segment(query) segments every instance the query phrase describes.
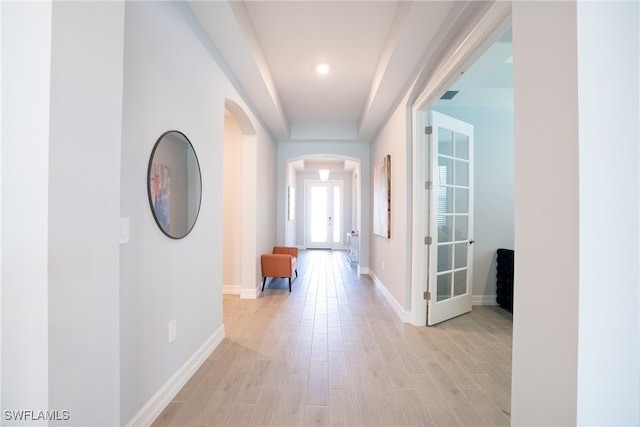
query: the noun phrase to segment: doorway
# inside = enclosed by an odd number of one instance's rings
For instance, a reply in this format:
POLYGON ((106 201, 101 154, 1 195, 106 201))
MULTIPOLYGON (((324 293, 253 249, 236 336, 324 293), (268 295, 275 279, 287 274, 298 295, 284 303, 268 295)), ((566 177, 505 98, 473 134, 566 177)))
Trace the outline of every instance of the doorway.
POLYGON ((226 98, 225 105, 223 165, 223 221, 222 228, 223 248, 222 252, 223 260, 222 283, 223 294, 238 294, 243 298, 257 298, 258 273, 256 259, 256 211, 254 207, 257 193, 257 187, 255 173, 257 160, 256 153, 257 135, 251 121, 240 105, 226 98))
POLYGON ((306 212, 305 219, 305 238, 306 242, 305 246, 310 249, 341 249, 343 245, 344 189, 344 185, 342 181, 334 181, 306 180, 305 185, 306 212))
MULTIPOLYGON (((473 240, 473 255, 469 263, 473 268, 470 279, 470 305, 495 305, 496 249, 514 247, 514 161, 512 55, 509 11, 505 9, 503 18, 493 22, 474 36, 469 37, 470 44, 464 52, 468 59, 456 59, 442 65, 438 73, 441 79, 430 82, 414 106, 414 186, 425 189, 424 182, 430 181, 428 165, 432 147, 424 128, 431 125, 429 111, 435 111, 474 125, 475 149, 473 160, 475 170, 473 211, 475 218, 469 229, 474 231, 466 246, 473 240)), ((450 316, 428 320, 432 314, 428 299, 436 300, 444 295, 438 288, 438 279, 453 285, 446 287, 446 294, 455 296, 455 247, 462 248, 464 242, 453 241, 451 247, 427 245, 426 237, 437 238, 439 230, 433 231, 428 226, 430 199, 437 198, 435 182, 433 189, 415 192, 413 215, 413 227, 415 239, 413 243, 412 300, 412 322, 416 325, 433 324, 450 316), (437 259, 439 249, 451 265, 439 266, 437 259), (434 270, 443 273, 433 277, 434 270), (446 280, 454 277, 453 282, 446 280)))
POLYGON ((284 159, 282 170, 284 174, 281 188, 282 200, 283 236, 286 246, 295 246, 301 249, 321 249, 346 250, 347 232, 361 230, 362 211, 361 164, 360 158, 343 155, 345 154, 323 153, 309 153, 284 159), (319 170, 328 169, 329 173, 325 180, 319 170))

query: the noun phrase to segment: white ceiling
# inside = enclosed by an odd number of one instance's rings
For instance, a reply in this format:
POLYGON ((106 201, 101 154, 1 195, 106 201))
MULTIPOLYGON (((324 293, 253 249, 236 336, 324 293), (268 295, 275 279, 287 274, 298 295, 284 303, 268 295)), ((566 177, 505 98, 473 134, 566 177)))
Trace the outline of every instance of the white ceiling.
POLYGON ((275 139, 282 142, 323 141, 347 141, 370 142, 425 66, 442 54, 442 47, 451 43, 459 36, 459 30, 490 3, 477 1, 366 1, 192 1, 188 4, 214 47, 213 51, 227 75, 249 102, 275 139), (332 68, 327 76, 319 76, 314 69, 319 62, 326 62, 332 68))
POLYGON ((512 39, 511 29, 509 29, 478 58, 451 86, 449 90, 458 92, 451 100, 438 100, 434 106, 463 107, 513 107, 513 72, 512 39))

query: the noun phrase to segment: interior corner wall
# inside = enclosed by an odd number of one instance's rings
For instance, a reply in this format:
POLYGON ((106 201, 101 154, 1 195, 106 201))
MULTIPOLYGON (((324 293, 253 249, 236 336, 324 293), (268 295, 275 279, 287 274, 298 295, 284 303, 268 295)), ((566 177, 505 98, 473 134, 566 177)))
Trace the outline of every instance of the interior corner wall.
POLYGON ((580 148, 580 263, 577 425, 640 425, 640 327, 639 316, 640 274, 638 259, 640 252, 640 230, 638 226, 640 215, 640 175, 638 169, 640 126, 640 5, 636 2, 577 2, 579 118, 580 148))
POLYGON ((515 200, 515 256, 511 420, 512 425, 576 425, 577 394, 579 259, 579 160, 576 2, 512 2, 514 75, 515 200))
MULTIPOLYGON (((278 172, 277 166, 278 162, 278 150, 277 145, 266 132, 258 132, 256 143, 255 170, 255 187, 256 191, 255 206, 255 240, 255 282, 256 286, 260 284, 261 278, 260 254, 271 253, 278 239, 277 234, 277 213, 282 205, 278 204, 285 199, 279 199, 280 191, 277 186, 278 172)), ((253 284, 244 284, 248 287, 253 284)))
POLYGON ((513 108, 463 108, 434 106, 434 110, 474 125, 474 206, 473 285, 474 303, 489 304, 496 304, 496 250, 500 248, 514 249, 514 147, 513 108))
MULTIPOLYGON (((33 408, 47 410, 49 401, 48 352, 49 348, 48 325, 48 205, 50 98, 51 33, 52 27, 52 1, 37 2, 0 2, 2 17, 0 27, 2 42, 1 48, 2 62, 1 100, 2 106, 1 155, 2 239, 1 316, 1 397, 3 424, 14 421, 5 419, 5 411, 33 408)), ((32 421, 22 425, 33 425, 32 421)))
POLYGON ((411 282, 410 278, 411 258, 411 237, 410 233, 412 185, 411 180, 412 172, 410 152, 411 145, 407 137, 412 134, 408 126, 409 119, 405 100, 404 99, 371 145, 371 159, 372 169, 368 174, 362 173, 362 179, 373 182, 373 169, 388 153, 391 157, 391 204, 390 239, 372 233, 370 247, 370 270, 383 284, 399 305, 409 312, 411 306, 411 282))
POLYGON ((222 208, 223 212, 223 246, 223 286, 226 292, 238 293, 241 286, 241 242, 240 233, 242 225, 240 213, 242 209, 242 157, 243 137, 241 129, 232 114, 225 112, 224 137, 224 159, 223 163, 224 173, 224 184, 222 208))
POLYGON ((78 425, 114 425, 119 423, 120 388, 119 377, 120 355, 119 324, 119 259, 120 147, 122 112, 124 2, 53 2, 49 168, 49 410, 67 410, 71 421, 78 425))
MULTIPOLYGON (((285 211, 286 228, 285 243, 286 246, 294 246, 298 245, 297 240, 298 235, 297 232, 297 224, 299 224, 299 211, 295 208, 297 201, 303 196, 303 189, 297 186, 297 172, 291 163, 288 166, 287 177, 286 181, 287 189, 292 188, 294 192, 294 218, 289 220, 288 212, 285 211)), ((287 195, 287 203, 286 210, 289 206, 289 195, 287 195)))
POLYGON ((222 228, 224 111, 225 99, 239 99, 237 94, 214 59, 206 38, 186 4, 177 2, 125 2, 124 80, 120 216, 130 219, 129 243, 120 246, 120 350, 121 413, 120 424, 126 424, 210 339, 223 331, 222 316, 222 228), (149 206, 147 191, 147 166, 153 146, 158 137, 167 130, 181 130, 191 141, 200 164, 202 180, 202 201, 198 218, 190 234, 179 240, 167 238, 156 225, 149 206), (174 320, 176 325, 176 341, 168 342, 168 324, 174 320))

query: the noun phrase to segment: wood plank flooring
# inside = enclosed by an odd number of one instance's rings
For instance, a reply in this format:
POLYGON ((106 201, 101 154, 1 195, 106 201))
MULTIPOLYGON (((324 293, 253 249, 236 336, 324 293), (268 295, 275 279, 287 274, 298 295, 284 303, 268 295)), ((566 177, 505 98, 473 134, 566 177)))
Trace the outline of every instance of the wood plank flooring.
POLYGON ((418 327, 401 323, 382 295, 367 276, 358 276, 348 263, 344 252, 318 251, 300 251, 299 274, 289 294, 287 279, 271 280, 258 300, 246 300, 230 295, 224 295, 225 339, 156 420, 152 426, 500 426, 510 424, 510 399, 512 316, 498 307, 476 306, 472 312, 433 327, 418 327))

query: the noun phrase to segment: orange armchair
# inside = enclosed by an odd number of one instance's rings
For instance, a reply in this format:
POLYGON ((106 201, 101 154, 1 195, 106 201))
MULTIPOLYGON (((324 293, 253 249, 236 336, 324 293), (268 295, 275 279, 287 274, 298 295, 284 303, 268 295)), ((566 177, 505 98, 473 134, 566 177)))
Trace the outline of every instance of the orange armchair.
POLYGON ((289 292, 291 292, 291 283, 294 271, 297 279, 298 274, 297 269, 298 248, 294 247, 275 246, 272 254, 263 254, 261 257, 261 263, 263 280, 262 291, 264 291, 265 284, 268 277, 279 278, 289 278, 289 292))

